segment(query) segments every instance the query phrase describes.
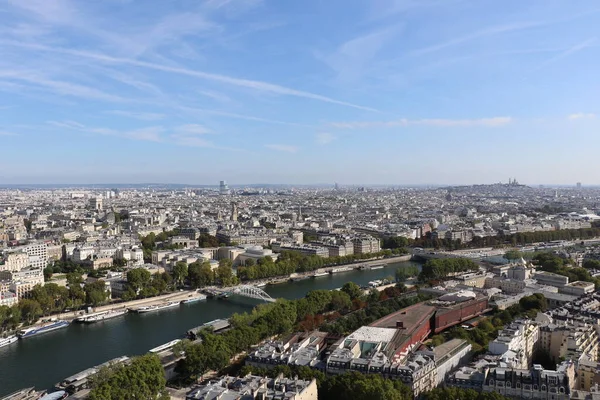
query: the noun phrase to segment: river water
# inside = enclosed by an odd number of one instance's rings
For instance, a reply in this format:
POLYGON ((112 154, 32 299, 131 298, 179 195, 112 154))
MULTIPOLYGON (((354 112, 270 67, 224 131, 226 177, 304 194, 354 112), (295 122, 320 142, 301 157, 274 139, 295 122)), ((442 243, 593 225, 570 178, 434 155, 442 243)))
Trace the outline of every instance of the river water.
MULTIPOLYGON (((148 314, 128 314, 122 317, 89 325, 73 323, 67 328, 19 341, 13 344, 0 348, 0 396, 5 395, 21 388, 35 386, 38 390, 47 389, 63 379, 85 369, 123 355, 133 356, 143 354, 152 348, 183 336, 187 330, 217 318, 228 318, 232 313, 249 311, 257 302, 233 296, 226 300, 208 300, 148 314)), ((370 281, 395 275, 396 269, 418 264, 411 262, 388 264, 384 269, 364 271, 355 270, 332 275, 264 287, 265 291, 275 298, 294 299, 304 297, 309 290, 338 288, 347 282, 352 281, 360 285, 365 285, 370 281)))

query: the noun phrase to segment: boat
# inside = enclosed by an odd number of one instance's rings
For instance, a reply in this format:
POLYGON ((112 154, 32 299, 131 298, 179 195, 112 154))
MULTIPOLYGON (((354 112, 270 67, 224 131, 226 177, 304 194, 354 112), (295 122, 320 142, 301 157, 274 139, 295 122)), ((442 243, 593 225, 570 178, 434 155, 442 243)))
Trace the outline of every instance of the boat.
POLYGON ((23 329, 18 332, 18 338, 23 339, 41 334, 50 332, 59 329, 68 327, 70 323, 67 321, 59 320, 48 323, 23 329))
POLYGON ((12 335, 5 338, 0 338, 0 348, 8 345, 17 341, 18 340, 18 336, 16 335, 12 335))
POLYGON ((313 276, 314 278, 319 277, 326 276, 330 274, 327 272, 316 272, 318 273, 314 273, 313 276))
POLYGON ((120 364, 128 362, 130 359, 126 355, 121 357, 115 358, 97 366, 86 369, 76 374, 66 378, 59 383, 55 385, 55 389, 60 391, 63 390, 70 393, 74 393, 87 387, 89 377, 95 375, 101 368, 120 364))
POLYGON ((145 313, 157 311, 169 308, 172 308, 180 305, 180 301, 173 301, 167 303, 148 306, 144 306, 133 309, 131 309, 135 312, 140 313, 145 313))
POLYGON ((297 276, 289 279, 291 280, 289 281, 296 282, 308 279, 310 277, 306 275, 300 275, 302 276, 297 276))
POLYGON ((331 274, 333 274, 341 272, 345 272, 353 270, 353 268, 351 267, 340 267, 338 268, 334 268, 331 270, 330 271, 331 274))
POLYGON ((383 269, 384 267, 384 265, 376 265, 374 266, 373 266, 369 269, 374 270, 383 269))
POLYGON ((254 285, 255 286, 261 288, 266 286, 267 284, 267 282, 261 282, 254 285))
POLYGON ((197 302, 202 301, 207 299, 207 296, 202 294, 199 294, 199 295, 189 298, 185 300, 181 301, 181 304, 188 304, 197 302))
POLYGON ((218 319, 211 321, 207 322, 202 325, 189 330, 187 333, 188 338, 192 340, 198 339, 198 333, 203 329, 209 329, 216 333, 228 329, 231 325, 228 320, 224 319, 218 319))
POLYGON ((86 323, 92 323, 110 319, 125 315, 129 311, 126 309, 121 309, 117 310, 112 310, 95 313, 86 315, 76 318, 75 322, 86 323))
POLYGON ((155 353, 159 353, 163 351, 171 348, 181 341, 181 339, 176 339, 169 342, 149 350, 149 352, 155 353))
POLYGON ((62 391, 59 391, 47 394, 39 398, 41 399, 38 400, 59 400, 64 399, 68 397, 68 393, 65 391, 60 390, 62 391))

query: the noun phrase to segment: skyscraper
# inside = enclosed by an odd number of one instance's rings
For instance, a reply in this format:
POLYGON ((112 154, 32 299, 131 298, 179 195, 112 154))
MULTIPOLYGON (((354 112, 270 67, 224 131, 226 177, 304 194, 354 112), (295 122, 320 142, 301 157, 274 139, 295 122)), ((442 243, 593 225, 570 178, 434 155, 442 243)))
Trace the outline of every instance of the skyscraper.
POLYGON ((221 195, 225 195, 230 194, 230 190, 226 182, 227 181, 220 181, 220 186, 219 191, 221 195))
POLYGON ((577 189, 581 189, 582 188, 582 184, 581 182, 577 182, 576 185, 577 189))

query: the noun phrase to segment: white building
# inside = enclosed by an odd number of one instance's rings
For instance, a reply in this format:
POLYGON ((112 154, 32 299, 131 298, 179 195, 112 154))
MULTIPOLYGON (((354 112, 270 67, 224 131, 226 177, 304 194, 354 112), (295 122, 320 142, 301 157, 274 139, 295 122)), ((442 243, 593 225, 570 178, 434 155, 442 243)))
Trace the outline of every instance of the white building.
POLYGON ((25 253, 12 253, 7 256, 5 264, 0 264, 0 271, 4 271, 15 272, 24 269, 28 266, 29 262, 29 256, 25 253))

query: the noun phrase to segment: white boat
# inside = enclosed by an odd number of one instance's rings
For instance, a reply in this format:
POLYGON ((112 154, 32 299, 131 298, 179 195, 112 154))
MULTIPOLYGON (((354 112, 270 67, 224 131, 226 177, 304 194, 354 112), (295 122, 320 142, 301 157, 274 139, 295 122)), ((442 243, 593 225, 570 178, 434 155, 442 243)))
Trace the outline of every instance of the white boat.
POLYGON ((353 268, 348 266, 349 267, 344 267, 334 268, 329 272, 332 274, 343 272, 345 272, 353 270, 353 268))
POLYGON ((181 339, 176 339, 172 341, 171 341, 160 346, 158 346, 148 351, 154 353, 158 353, 171 348, 181 341, 181 339))
POLYGON ((314 278, 319 277, 326 276, 330 274, 327 272, 317 272, 319 273, 314 273, 313 276, 314 278))
POLYGON ((17 341, 18 341, 18 336, 16 335, 12 335, 6 338, 0 338, 0 348, 8 345, 17 341))
POLYGON ((68 321, 60 320, 52 322, 27 328, 19 331, 18 334, 19 338, 22 339, 41 334, 53 331, 59 329, 68 327, 70 323, 68 321))
POLYGON ((385 268, 384 267, 384 265, 375 265, 377 266, 373 266, 372 265, 371 270, 376 270, 385 268))
POLYGON ((82 316, 77 318, 75 322, 86 323, 92 323, 110 319, 125 315, 129 311, 126 309, 121 309, 117 310, 112 310, 95 313, 82 316))
POLYGON ((180 305, 180 301, 175 301, 166 303, 162 304, 158 304, 149 306, 144 306, 133 309, 133 311, 137 312, 138 313, 146 313, 175 307, 180 305))
POLYGON ((207 299, 207 296, 202 294, 198 294, 197 296, 186 299, 181 302, 183 304, 188 304, 197 302, 202 301, 207 299))

